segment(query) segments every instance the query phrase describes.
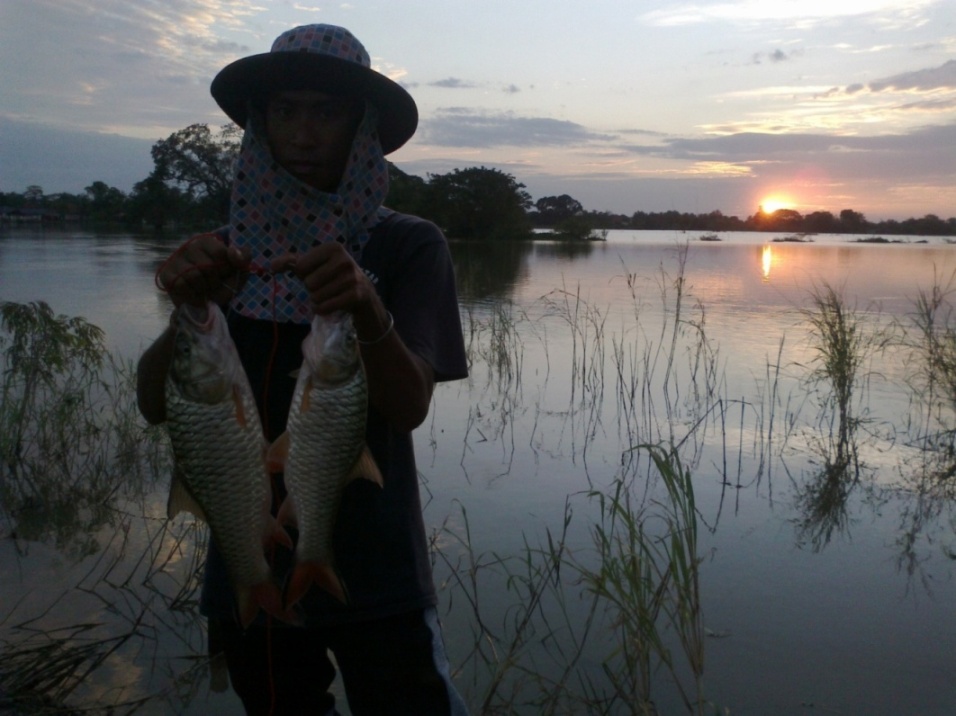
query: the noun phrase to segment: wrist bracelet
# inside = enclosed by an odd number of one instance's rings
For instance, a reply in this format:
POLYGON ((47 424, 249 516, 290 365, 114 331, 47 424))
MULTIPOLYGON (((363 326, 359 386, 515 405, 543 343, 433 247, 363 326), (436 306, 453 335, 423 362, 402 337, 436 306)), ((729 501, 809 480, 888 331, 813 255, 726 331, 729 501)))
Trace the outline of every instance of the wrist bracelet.
POLYGON ((378 337, 372 340, 368 340, 368 341, 357 338, 357 342, 362 346, 371 346, 379 343, 385 339, 394 329, 394 318, 390 311, 386 311, 388 318, 388 325, 382 334, 378 337))

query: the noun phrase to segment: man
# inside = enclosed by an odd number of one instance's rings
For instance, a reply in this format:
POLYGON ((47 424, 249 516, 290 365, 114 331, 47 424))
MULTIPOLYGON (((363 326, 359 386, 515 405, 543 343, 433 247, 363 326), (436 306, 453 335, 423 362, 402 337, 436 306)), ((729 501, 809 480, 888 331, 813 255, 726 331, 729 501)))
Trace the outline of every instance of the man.
MULTIPOLYGON (((333 651, 353 714, 464 714, 464 704, 451 686, 435 613, 435 600, 410 433, 428 414, 434 382, 466 377, 467 371, 452 266, 445 238, 432 223, 383 208, 388 176, 384 155, 402 146, 418 126, 416 104, 403 88, 370 68, 368 52, 346 29, 327 25, 302 26, 279 35, 270 52, 240 59, 224 68, 212 82, 212 95, 227 114, 245 129, 233 187, 229 227, 188 241, 163 264, 156 278, 177 306, 213 300, 226 307, 231 333, 255 393, 268 440, 283 432, 311 314, 351 313, 370 389, 366 442, 383 475, 383 489, 363 479, 348 483, 333 537, 337 569, 349 592, 347 605, 313 586, 300 603, 303 626, 289 626, 261 619, 244 631, 235 620, 235 600, 215 542, 210 543, 200 610, 209 618, 211 650, 224 649, 233 685, 249 713, 334 713, 334 698, 326 692, 336 673, 327 653, 333 651)), ((173 350, 174 329, 170 328, 143 354, 137 370, 140 412, 152 423, 165 421, 164 381, 173 350)), ((274 567, 280 574, 291 558, 279 548, 274 567)), ((274 487, 276 504, 285 496, 281 478, 274 487)))

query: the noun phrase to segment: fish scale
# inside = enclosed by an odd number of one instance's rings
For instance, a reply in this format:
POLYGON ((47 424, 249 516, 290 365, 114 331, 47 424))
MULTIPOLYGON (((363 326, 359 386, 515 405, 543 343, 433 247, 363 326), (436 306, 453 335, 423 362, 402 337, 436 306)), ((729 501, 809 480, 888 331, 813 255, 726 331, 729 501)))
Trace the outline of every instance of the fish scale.
MULTIPOLYGON (((296 550, 297 560, 332 562, 331 542, 335 516, 338 509, 345 480, 356 463, 364 447, 367 392, 364 374, 359 369, 346 384, 329 388, 313 385, 307 411, 292 410, 289 416, 288 427, 291 442, 285 479, 299 517, 299 538, 296 550)), ((292 405, 300 405, 304 396, 298 395, 292 405)), ((303 393, 307 382, 303 381, 303 393)))
MULTIPOLYGON (((256 423, 243 427, 237 423, 233 401, 211 405, 195 404, 175 397, 167 402, 167 411, 175 417, 169 423, 170 440, 176 445, 176 468, 190 495, 201 507, 233 578, 239 584, 251 585, 269 580, 270 570, 259 542, 250 544, 253 534, 247 527, 262 522, 262 505, 268 505, 270 494, 262 456, 264 441, 256 423)), ((244 409, 255 416, 256 405, 244 400, 244 409)))
POLYGON ((246 626, 254 619, 260 607, 279 618, 285 618, 278 589, 265 556, 265 545, 269 538, 282 538, 270 514, 271 490, 265 459, 266 443, 253 394, 220 308, 210 302, 203 310, 185 305, 177 310, 175 348, 166 383, 166 425, 175 458, 175 469, 167 512, 170 519, 185 509, 208 523, 235 590, 240 621, 246 626))
POLYGON ((346 591, 335 571, 332 537, 344 487, 351 478, 363 477, 382 485, 382 478, 365 445, 367 384, 350 317, 344 314, 332 317, 314 316, 309 334, 303 342, 303 360, 292 399, 285 432, 272 447, 269 458, 282 465, 288 497, 279 514, 280 522, 295 520, 299 534, 295 550, 295 564, 286 593, 287 605, 295 604, 314 582, 342 601, 346 602, 346 591))

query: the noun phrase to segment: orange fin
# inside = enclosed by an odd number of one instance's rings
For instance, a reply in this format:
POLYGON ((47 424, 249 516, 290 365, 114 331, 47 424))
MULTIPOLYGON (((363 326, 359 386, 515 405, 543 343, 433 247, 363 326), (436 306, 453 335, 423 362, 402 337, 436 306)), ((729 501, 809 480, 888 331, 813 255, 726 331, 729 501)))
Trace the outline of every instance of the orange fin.
POLYGON ((285 600, 287 609, 297 603, 306 593, 312 584, 316 584, 344 604, 348 604, 347 593, 344 585, 332 567, 328 563, 308 562, 302 562, 296 564, 290 577, 286 590, 285 600))
POLYGON ((285 547, 290 550, 294 549, 294 544, 287 531, 283 528, 283 524, 279 521, 278 517, 274 518, 270 517, 266 534, 264 540, 264 546, 268 548, 273 545, 277 544, 285 547))
POLYGON ((284 499, 279 508, 276 517, 276 522, 281 526, 289 525, 298 526, 298 521, 297 513, 295 506, 294 500, 291 495, 287 495, 284 499))
POLYGON ((175 469, 171 480, 170 491, 167 503, 167 515, 169 519, 172 519, 181 512, 185 511, 189 512, 198 518, 208 523, 208 521, 202 508, 189 491, 182 479, 179 470, 175 469))
POLYGON ((299 407, 300 414, 309 411, 311 404, 311 397, 313 389, 313 380, 311 375, 307 376, 305 385, 302 394, 302 398, 299 407))
POLYGON ((233 384, 232 389, 232 396, 234 404, 237 423, 243 428, 246 428, 248 423, 247 418, 243 404, 241 391, 238 385, 233 384))
POLYGON ((288 457, 290 445, 290 437, 286 430, 274 440, 269 446, 266 453, 266 466, 271 475, 284 471, 288 457))
POLYGON ((238 615, 241 626, 245 629, 253 622, 260 608, 268 614, 282 621, 292 624, 298 624, 300 620, 295 613, 283 607, 281 593, 275 584, 267 581, 242 590, 237 589, 238 615))
POLYGON ((366 445, 349 474, 348 481, 355 479, 366 479, 376 484, 380 487, 383 487, 383 478, 377 464, 366 445))

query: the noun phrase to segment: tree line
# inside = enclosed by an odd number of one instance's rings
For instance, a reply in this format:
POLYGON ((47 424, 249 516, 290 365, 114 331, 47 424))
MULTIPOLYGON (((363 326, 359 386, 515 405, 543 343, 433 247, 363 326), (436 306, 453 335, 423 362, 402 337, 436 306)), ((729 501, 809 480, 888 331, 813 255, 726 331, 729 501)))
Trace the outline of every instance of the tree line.
MULTIPOLYGON (((534 201, 524 185, 507 172, 483 167, 456 169, 446 174, 429 174, 427 179, 407 174, 390 162, 390 189, 386 204, 392 208, 428 218, 438 224, 450 238, 519 239, 532 237, 534 229, 549 229, 560 237, 572 240, 590 239, 594 230, 617 229, 645 230, 754 231, 910 235, 956 235, 956 216, 945 220, 933 214, 904 220, 868 221, 862 213, 846 208, 837 215, 825 210, 803 215, 787 208, 768 213, 760 209, 744 219, 715 210, 705 214, 637 211, 630 215, 585 210, 581 203, 569 195, 547 196, 534 201)), ((215 131, 205 124, 192 124, 155 143, 151 149, 154 169, 128 193, 94 180, 82 193, 45 195, 41 186, 33 185, 21 193, 0 193, 0 217, 18 217, 52 221, 71 220, 119 224, 129 227, 192 229, 223 225, 228 219, 232 169, 241 142, 241 131, 234 125, 226 125, 215 131)))

